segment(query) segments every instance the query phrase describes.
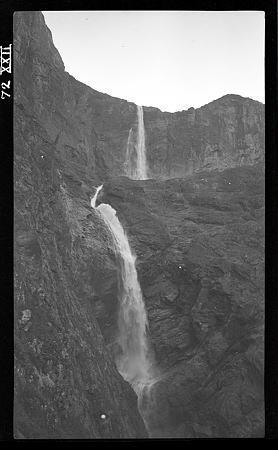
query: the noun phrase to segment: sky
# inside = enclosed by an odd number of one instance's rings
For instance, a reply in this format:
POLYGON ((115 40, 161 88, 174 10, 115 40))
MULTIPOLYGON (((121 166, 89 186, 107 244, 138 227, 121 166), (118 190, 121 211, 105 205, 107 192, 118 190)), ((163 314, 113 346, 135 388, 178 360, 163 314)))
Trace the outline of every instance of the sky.
POLYGON ((43 11, 46 23, 51 30, 54 43, 64 62, 66 70, 77 79, 98 91, 133 102, 139 105, 156 107, 164 111, 174 112, 187 109, 192 106, 196 108, 227 94, 236 94, 264 102, 264 12, 260 11, 43 11))

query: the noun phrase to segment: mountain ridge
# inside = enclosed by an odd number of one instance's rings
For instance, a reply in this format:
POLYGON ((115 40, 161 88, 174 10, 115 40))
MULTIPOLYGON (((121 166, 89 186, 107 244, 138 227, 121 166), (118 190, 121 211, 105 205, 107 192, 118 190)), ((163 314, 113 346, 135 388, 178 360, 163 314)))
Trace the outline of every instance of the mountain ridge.
MULTIPOLYGON (((264 103, 258 100, 254 99, 250 97, 245 97, 239 94, 231 93, 226 93, 228 94, 223 94, 222 96, 203 104, 203 105, 196 107, 190 106, 186 109, 184 109, 173 111, 162 110, 162 109, 156 106, 148 105, 140 105, 144 108, 149 109, 147 108, 155 109, 163 113, 175 114, 180 112, 187 111, 192 108, 197 109, 199 109, 216 101, 220 100, 225 97, 239 97, 246 100, 251 100, 259 103, 264 104, 264 103)), ((87 84, 87 83, 76 78, 72 75, 71 75, 75 80, 83 84, 94 91, 110 97, 110 98, 115 99, 122 101, 127 101, 127 102, 132 104, 137 105, 135 102, 127 99, 110 94, 107 93, 103 91, 100 91, 96 89, 91 85, 87 84)), ((51 30, 46 23, 45 19, 44 17, 45 25, 50 33, 52 42, 54 47, 59 54, 59 52, 58 47, 55 46, 51 30)), ((42 12, 43 18, 44 16, 42 12)), ((67 71, 65 70, 68 73, 67 71)))
MULTIPOLYGON (((77 80, 65 70, 63 62, 52 41, 51 34, 46 25, 42 14, 38 12, 23 13, 19 22, 16 29, 21 29, 21 36, 25 51, 21 54, 20 47, 15 39, 15 61, 20 61, 19 71, 22 79, 33 78, 35 88, 33 92, 41 101, 34 102, 36 116, 48 127, 53 140, 61 133, 58 148, 69 160, 73 157, 67 149, 72 148, 77 160, 87 158, 86 171, 92 176, 125 175, 126 148, 130 129, 133 129, 134 138, 137 131, 137 108, 135 103, 99 92, 77 80), (31 50, 35 57, 32 72, 23 57, 31 50), (77 131, 78 122, 84 130, 76 142, 77 135, 70 137, 73 129, 77 131), (86 134, 86 144, 80 150, 80 143, 86 134), (62 133, 66 125, 68 129, 68 138, 62 133)), ((192 108, 179 112, 162 112, 157 108, 144 106, 144 117, 149 178, 169 178, 179 176, 186 176, 203 169, 223 169, 257 162, 264 159, 264 107, 261 103, 233 94, 228 94, 197 109, 192 108)), ((33 95, 30 91, 28 103, 31 108, 33 95)), ((15 95, 15 102, 27 105, 15 95)))
POLYGON ((90 203, 97 186, 104 184, 97 202, 107 202, 116 210, 137 259, 136 267, 148 315, 150 340, 162 376, 151 392, 149 422, 152 437, 202 438, 229 437, 262 437, 264 425, 263 371, 264 309, 264 106, 255 102, 226 97, 200 109, 167 115, 153 110, 144 109, 147 155, 151 180, 130 180, 124 168, 129 131, 137 132, 137 105, 94 91, 68 74, 46 28, 42 14, 38 12, 17 12, 14 16, 14 177, 15 288, 14 315, 15 320, 14 427, 16 438, 146 438, 147 432, 138 410, 136 394, 116 370, 114 352, 121 287, 119 280, 119 262, 111 235, 90 203))

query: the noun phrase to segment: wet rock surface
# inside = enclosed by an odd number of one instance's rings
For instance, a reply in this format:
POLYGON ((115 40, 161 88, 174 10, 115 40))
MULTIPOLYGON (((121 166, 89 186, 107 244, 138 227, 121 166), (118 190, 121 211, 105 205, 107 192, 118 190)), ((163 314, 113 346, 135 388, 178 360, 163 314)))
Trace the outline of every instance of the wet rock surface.
POLYGON ((117 326, 119 266, 110 235, 96 212, 89 205, 96 186, 105 183, 98 201, 110 203, 116 210, 137 256, 137 269, 148 313, 150 338, 161 376, 150 392, 151 411, 149 417, 152 437, 254 437, 263 435, 263 342, 264 240, 263 104, 237 96, 226 96, 201 108, 170 114, 151 108, 144 108, 148 160, 151 174, 160 180, 133 181, 123 176, 127 139, 130 128, 136 129, 136 105, 98 92, 78 82, 66 72, 40 12, 23 12, 14 14, 14 78, 15 282, 15 436, 22 438, 124 438, 146 437, 147 433, 137 408, 136 394, 119 374, 113 361, 113 346, 117 326))

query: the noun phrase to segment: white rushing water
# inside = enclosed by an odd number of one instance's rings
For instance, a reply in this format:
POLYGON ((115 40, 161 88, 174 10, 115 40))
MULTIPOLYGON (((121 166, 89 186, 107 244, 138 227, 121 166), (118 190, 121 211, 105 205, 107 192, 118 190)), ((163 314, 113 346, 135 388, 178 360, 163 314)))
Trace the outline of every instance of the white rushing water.
POLYGON ((129 131, 126 149, 125 168, 126 174, 129 178, 133 178, 133 173, 132 160, 133 140, 133 130, 132 127, 129 131))
POLYGON ((118 322, 119 333, 118 334, 118 342, 120 349, 120 353, 116 360, 117 367, 122 376, 130 383, 139 397, 145 386, 149 384, 152 378, 152 374, 151 361, 147 337, 147 330, 148 324, 146 312, 135 264, 136 258, 131 250, 127 236, 120 222, 117 217, 116 212, 109 204, 101 203, 96 208, 96 202, 97 196, 102 187, 100 185, 91 201, 91 206, 97 210, 112 234, 116 251, 120 258, 121 266, 121 286, 118 322))
POLYGON ((146 156, 145 133, 143 107, 137 105, 137 134, 136 145, 134 145, 133 138, 133 132, 130 128, 127 143, 125 167, 126 165, 126 174, 131 178, 141 180, 147 179, 147 172, 148 172, 146 156), (134 150, 137 152, 134 158, 134 150))
POLYGON ((139 179, 146 179, 147 177, 147 164, 146 159, 145 136, 145 132, 143 112, 143 107, 141 106, 137 106, 138 127, 137 136, 137 157, 136 178, 139 179))
POLYGON ((141 106, 137 106, 138 129, 137 132, 137 155, 136 178, 139 179, 147 179, 147 165, 146 159, 145 136, 145 132, 143 112, 143 107, 141 106))

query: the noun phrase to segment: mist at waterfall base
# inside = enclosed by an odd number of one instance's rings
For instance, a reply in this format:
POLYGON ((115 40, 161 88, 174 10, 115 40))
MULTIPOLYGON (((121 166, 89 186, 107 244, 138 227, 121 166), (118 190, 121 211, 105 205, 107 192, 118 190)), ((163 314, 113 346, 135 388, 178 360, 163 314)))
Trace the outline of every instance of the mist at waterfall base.
POLYGON ((104 185, 102 185, 97 188, 94 196, 91 201, 91 205, 100 215, 112 235, 116 253, 119 257, 121 269, 120 274, 121 280, 119 304, 118 319, 118 328, 117 343, 120 349, 119 355, 116 356, 116 365, 123 378, 131 384, 138 397, 138 407, 147 428, 148 402, 147 398, 149 395, 151 387, 155 380, 154 363, 148 342, 147 334, 148 324, 147 316, 135 265, 136 257, 131 250, 127 236, 116 214, 116 212, 109 204, 101 203, 96 208, 96 202, 98 194, 104 185))

